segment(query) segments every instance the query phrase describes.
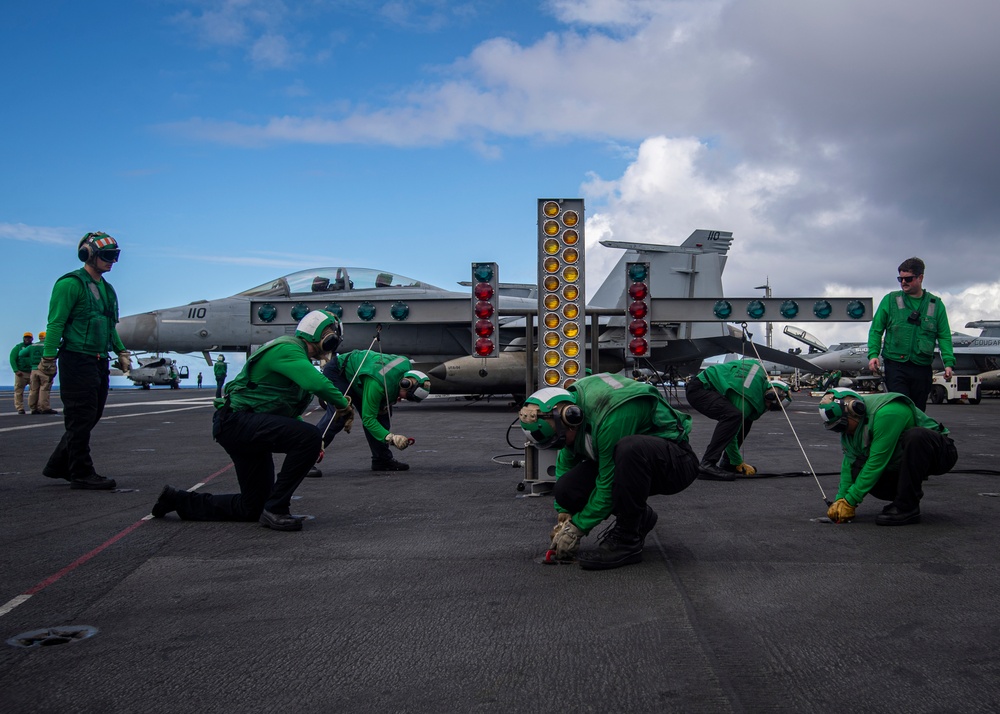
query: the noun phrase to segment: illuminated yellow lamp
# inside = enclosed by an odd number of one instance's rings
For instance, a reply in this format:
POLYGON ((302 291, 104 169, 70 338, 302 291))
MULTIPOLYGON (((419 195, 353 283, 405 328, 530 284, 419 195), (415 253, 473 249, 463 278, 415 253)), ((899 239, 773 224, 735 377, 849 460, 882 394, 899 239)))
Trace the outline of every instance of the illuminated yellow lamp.
POLYGON ((576 226, 579 220, 579 215, 574 211, 567 211, 562 217, 562 221, 566 226, 571 227, 576 226))
POLYGON ((558 278, 554 276, 550 275, 551 276, 546 276, 543 282, 543 286, 546 291, 553 292, 559 288, 560 282, 558 278))
POLYGON ((558 270, 560 265, 559 261, 555 258, 547 258, 543 263, 543 267, 546 272, 550 273, 554 273, 558 270))
POLYGON ((563 233, 562 238, 563 242, 567 245, 574 245, 578 242, 579 238, 579 234, 574 230, 567 230, 563 233))
POLYGON ((564 289, 562 293, 565 299, 571 301, 576 300, 579 296, 579 290, 576 286, 572 285, 567 285, 564 289))
POLYGON ((558 234, 560 229, 558 222, 552 220, 546 221, 543 225, 543 231, 546 235, 550 236, 554 236, 558 234))
POLYGON ((578 355, 580 350, 579 344, 576 342, 568 342, 563 349, 564 354, 569 357, 574 357, 578 355))
POLYGON ((570 376, 574 376, 578 374, 580 370, 580 366, 578 362, 574 360, 570 360, 565 363, 564 368, 565 373, 570 376))
POLYGON ((576 319, 579 314, 579 307, 572 303, 565 305, 563 310, 563 314, 566 318, 571 320, 576 319))
POLYGON ((552 386, 557 385, 559 382, 561 377, 559 372, 551 369, 546 371, 543 377, 543 380, 547 385, 552 386))
POLYGON ((564 279, 568 282, 573 283, 577 281, 579 277, 579 270, 573 266, 569 266, 563 270, 562 275, 564 279))
POLYGON ((579 326, 574 323, 567 323, 563 328, 563 333, 566 337, 571 338, 576 338, 580 331, 579 326))
POLYGON ((545 240, 543 247, 544 252, 550 255, 555 255, 559 251, 560 247, 559 241, 553 238, 550 238, 545 240))
POLYGON ((545 326, 549 329, 555 329, 560 323, 560 319, 558 315, 554 313, 549 313, 544 317, 544 322, 545 326))
POLYGON ((575 264, 579 258, 579 254, 577 250, 573 248, 567 248, 563 253, 563 259, 566 263, 575 264))
POLYGON ((543 341, 546 347, 553 348, 557 347, 560 343, 561 339, 557 332, 549 332, 544 335, 543 341))
POLYGON ((560 210, 558 203, 554 201, 547 201, 543 206, 542 210, 544 215, 550 218, 554 218, 559 214, 560 210))
POLYGON ((543 303, 546 309, 551 310, 555 310, 560 306, 560 301, 558 295, 554 294, 549 294, 545 296, 543 303))
POLYGON ((559 353, 553 350, 549 350, 551 351, 546 352, 543 359, 546 366, 551 367, 557 367, 561 360, 561 357, 559 353))

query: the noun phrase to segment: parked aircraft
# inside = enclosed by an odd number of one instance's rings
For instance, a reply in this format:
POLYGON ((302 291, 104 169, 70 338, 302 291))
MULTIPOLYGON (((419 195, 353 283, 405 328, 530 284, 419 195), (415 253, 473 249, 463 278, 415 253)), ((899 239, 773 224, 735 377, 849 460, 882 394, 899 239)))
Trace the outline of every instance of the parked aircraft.
MULTIPOLYGON (((270 323, 260 315, 262 301, 276 310, 305 309, 323 300, 343 308, 345 335, 340 351, 368 348, 377 333, 382 351, 406 355, 431 376, 435 393, 480 394, 522 393, 525 388, 525 312, 538 308, 535 285, 499 284, 500 357, 486 360, 471 356, 471 293, 451 291, 391 272, 368 268, 330 267, 302 271, 287 275, 227 298, 197 301, 186 305, 124 317, 118 325, 119 334, 128 349, 153 352, 202 352, 210 363, 210 353, 247 351, 295 329, 288 321, 270 323), (355 308, 375 299, 430 310, 439 305, 463 305, 461 320, 443 319, 429 323, 386 320, 376 324, 355 318, 355 308), (251 304, 258 305, 252 316, 251 304)), ((696 230, 680 247, 607 241, 603 245, 626 250, 587 306, 620 309, 622 317, 602 318, 599 342, 601 371, 616 371, 625 364, 625 261, 647 260, 651 265, 650 293, 659 298, 723 297, 722 275, 732 238, 731 232, 696 230)), ((651 351, 647 366, 693 374, 706 356, 740 351, 744 343, 726 323, 693 323, 654 324, 650 338, 651 351)), ((810 365, 796 356, 757 345, 762 357, 807 369, 810 365)))
POLYGON ((180 389, 180 380, 189 378, 189 370, 187 366, 179 366, 172 358, 153 358, 144 362, 137 360, 138 366, 123 375, 137 385, 147 390, 153 385, 169 386, 173 389, 180 389))
MULTIPOLYGON (((958 332, 952 332, 953 350, 956 362, 953 370, 955 374, 970 375, 1000 369, 1000 335, 1000 322, 979 321, 967 323, 965 327, 980 327, 983 333, 977 337, 958 332)), ((801 329, 789 326, 784 329, 786 334, 804 342, 817 352, 802 356, 821 372, 838 370, 852 376, 869 374, 867 342, 838 344, 827 348, 813 336, 801 329)), ((937 348, 932 369, 939 371, 945 368, 937 348)))

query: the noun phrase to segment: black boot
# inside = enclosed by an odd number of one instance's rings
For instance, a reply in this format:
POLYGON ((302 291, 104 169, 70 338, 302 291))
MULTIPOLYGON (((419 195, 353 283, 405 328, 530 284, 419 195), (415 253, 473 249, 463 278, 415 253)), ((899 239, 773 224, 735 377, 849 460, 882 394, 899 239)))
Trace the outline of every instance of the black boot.
POLYGON ((638 529, 639 537, 644 546, 645 539, 655 526, 658 519, 658 514, 647 504, 638 529))
POLYGON ((727 481, 734 481, 736 477, 735 473, 727 471, 708 461, 703 461, 699 466, 699 473, 698 478, 704 480, 727 481))
POLYGON ((371 465, 371 471, 405 471, 409 469, 409 465, 391 458, 388 460, 372 460, 371 465))
MULTIPOLYGON (((617 521, 614 526, 605 532, 601 537, 597 548, 579 553, 577 559, 581 568, 592 570, 612 569, 642 561, 643 539, 639 534, 638 527, 624 528, 617 521)), ((643 521, 647 520, 644 513, 643 521)))
POLYGON ((151 511, 154 518, 162 518, 167 514, 176 510, 180 491, 168 485, 165 485, 151 511))

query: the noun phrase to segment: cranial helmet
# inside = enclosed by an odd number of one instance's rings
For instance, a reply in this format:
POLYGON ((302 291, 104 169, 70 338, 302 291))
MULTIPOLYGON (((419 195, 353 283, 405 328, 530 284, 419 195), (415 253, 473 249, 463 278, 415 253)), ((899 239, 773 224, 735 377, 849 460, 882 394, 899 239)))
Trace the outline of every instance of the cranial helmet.
POLYGON ((784 399, 791 404, 791 391, 789 386, 785 381, 774 379, 769 381, 767 389, 765 393, 765 400, 777 404, 784 399))
POLYGON ((23 332, 23 337, 28 338, 33 338, 33 334, 30 332, 25 332, 24 334, 23 332))
POLYGON ((424 373, 420 371, 411 369, 406 372, 400 381, 400 388, 407 391, 406 400, 418 402, 426 398, 430 393, 430 384, 429 377, 424 373))
POLYGON ((46 334, 46 332, 44 331, 40 331, 38 336, 40 341, 41 340, 44 341, 46 334))
POLYGON ((117 262, 120 254, 119 246, 114 238, 104 232, 90 232, 83 236, 78 245, 78 258, 85 263, 96 257, 111 263, 117 262))
POLYGON ((575 395, 562 388, 547 387, 537 391, 527 398, 519 413, 521 427, 530 443, 538 448, 560 448, 565 445, 566 438, 565 425, 573 427, 580 425, 583 420, 581 410, 576 405, 575 395), (556 408, 562 403, 568 403, 562 410, 556 408))
POLYGON ((821 400, 819 407, 819 412, 826 428, 836 432, 846 432, 849 417, 859 418, 864 416, 866 412, 865 405, 859 394, 852 390, 835 388, 827 390, 821 400))
POLYGON ((337 316, 324 310, 314 310, 305 315, 298 324, 294 335, 311 343, 318 344, 322 352, 333 352, 337 350, 343 336, 341 322, 337 316), (324 332, 332 328, 332 332, 324 337, 324 332))

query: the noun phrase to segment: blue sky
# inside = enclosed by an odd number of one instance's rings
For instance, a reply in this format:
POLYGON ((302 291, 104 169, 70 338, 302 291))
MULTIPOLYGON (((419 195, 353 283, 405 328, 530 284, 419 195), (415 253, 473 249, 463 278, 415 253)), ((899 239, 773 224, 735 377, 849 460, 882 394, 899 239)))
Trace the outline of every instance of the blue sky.
MULTIPOLYGON (((10 261, 0 332, 12 346, 23 331, 43 329, 52 281, 77 266, 75 244, 88 230, 104 230, 119 239, 123 257, 110 275, 126 314, 232 294, 288 272, 323 265, 371 266, 454 288, 473 260, 497 260, 504 281, 532 281, 535 274, 535 201, 543 196, 587 199, 588 281, 593 289, 615 256, 594 243, 602 237, 678 244, 695 228, 733 230, 735 241, 726 275, 727 293, 744 296, 769 278, 775 295, 881 295, 892 287, 897 263, 918 254, 929 264, 924 287, 944 296, 956 330, 972 319, 1000 318, 995 243, 1000 215, 1000 145, 991 140, 1000 117, 995 75, 1000 53, 992 34, 1000 8, 987 0, 962 0, 946 5, 928 0, 847 0, 819 5, 792 0, 555 0, 532 2, 193 0, 19 3, 0 12, 3 111, 0 115, 0 244, 10 261)), ((863 339, 864 335, 829 326, 821 338, 863 339)))

